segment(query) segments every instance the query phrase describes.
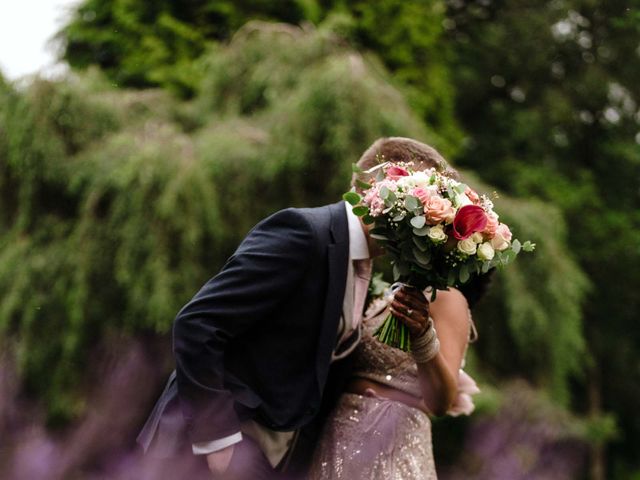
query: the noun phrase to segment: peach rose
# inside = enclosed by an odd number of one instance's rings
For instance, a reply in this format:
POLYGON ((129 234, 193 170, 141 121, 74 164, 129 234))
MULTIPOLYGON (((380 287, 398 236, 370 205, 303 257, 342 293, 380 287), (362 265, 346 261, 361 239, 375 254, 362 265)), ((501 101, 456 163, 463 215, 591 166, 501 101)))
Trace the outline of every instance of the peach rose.
POLYGON ((438 195, 432 195, 423 202, 424 206, 424 210, 428 221, 432 224, 437 224, 442 222, 451 223, 455 217, 455 210, 451 202, 447 199, 442 198, 438 195))

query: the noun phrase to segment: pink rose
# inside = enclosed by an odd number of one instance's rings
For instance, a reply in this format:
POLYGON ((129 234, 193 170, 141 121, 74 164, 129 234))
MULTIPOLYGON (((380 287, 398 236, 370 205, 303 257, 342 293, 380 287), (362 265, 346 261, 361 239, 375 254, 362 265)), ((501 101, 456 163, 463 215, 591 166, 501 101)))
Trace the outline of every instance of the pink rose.
POLYGON ((488 239, 492 239, 495 235, 499 224, 498 218, 496 214, 492 212, 487 214, 487 224, 483 232, 488 239))
POLYGON ((473 204, 478 204, 480 200, 480 198, 476 191, 467 186, 467 187, 464 193, 470 199, 473 204))
POLYGON ((482 208, 476 205, 466 205, 459 209, 453 221, 453 229, 454 237, 458 240, 464 240, 468 238, 475 232, 481 232, 485 229, 488 220, 487 215, 482 208))
POLYGON ((410 175, 408 171, 401 167, 395 165, 390 167, 386 170, 386 174, 387 178, 389 178, 393 180, 397 180, 401 177, 404 176, 408 176, 410 175))
POLYGON ((509 228, 506 224, 500 223, 497 228, 495 235, 493 239, 491 239, 491 243, 495 250, 500 251, 504 250, 509 247, 512 238, 512 234, 509 228))
POLYGON ((453 219, 455 215, 455 210, 451 202, 447 199, 442 198, 438 195, 432 195, 423 202, 425 214, 430 224, 437 224, 443 222, 450 223, 453 219))
POLYGON ((426 204, 427 200, 432 196, 435 194, 433 190, 421 187, 417 187, 417 188, 412 189, 411 194, 419 199, 423 205, 426 204))
POLYGON ((503 223, 500 223, 497 230, 496 234, 502 236, 505 240, 510 241, 511 241, 512 237, 512 233, 507 225, 503 223))

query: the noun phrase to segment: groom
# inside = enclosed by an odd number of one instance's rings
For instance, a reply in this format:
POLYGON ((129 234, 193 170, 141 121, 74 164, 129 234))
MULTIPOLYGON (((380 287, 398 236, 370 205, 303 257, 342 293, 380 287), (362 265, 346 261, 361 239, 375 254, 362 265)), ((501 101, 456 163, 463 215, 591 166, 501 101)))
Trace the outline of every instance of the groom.
MULTIPOLYGON (((174 457, 186 452, 190 461, 182 474, 194 478, 208 469, 217 478, 277 478, 284 470, 291 476, 302 471, 315 443, 309 425, 318 422, 319 415, 335 395, 326 393, 330 367, 337 371, 359 340, 361 319, 370 271, 370 254, 379 254, 379 248, 371 241, 366 228, 343 201, 318 208, 282 210, 260 222, 246 237, 218 274, 206 283, 177 315, 173 328, 176 369, 138 438, 145 451, 156 457, 174 457)), ((357 162, 362 169, 371 168, 381 161, 412 162, 418 169, 445 164, 444 160, 433 148, 411 139, 394 137, 378 139, 357 162)))

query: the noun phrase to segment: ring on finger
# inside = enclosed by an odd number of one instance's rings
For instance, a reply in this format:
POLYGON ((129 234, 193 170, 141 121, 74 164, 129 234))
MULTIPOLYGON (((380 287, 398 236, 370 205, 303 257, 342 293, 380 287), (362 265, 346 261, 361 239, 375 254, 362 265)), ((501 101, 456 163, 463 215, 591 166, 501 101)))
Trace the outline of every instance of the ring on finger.
POLYGON ((407 309, 406 311, 406 315, 409 316, 411 316, 413 313, 413 309, 407 309))

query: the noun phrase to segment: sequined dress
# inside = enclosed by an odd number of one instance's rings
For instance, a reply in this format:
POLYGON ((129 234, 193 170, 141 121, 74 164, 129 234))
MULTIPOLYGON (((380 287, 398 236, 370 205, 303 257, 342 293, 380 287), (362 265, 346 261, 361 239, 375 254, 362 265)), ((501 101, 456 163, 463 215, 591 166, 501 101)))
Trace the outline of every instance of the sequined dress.
MULTIPOLYGON (((356 479, 379 480, 428 480, 437 478, 432 449, 431 423, 427 413, 400 402, 371 395, 344 393, 326 423, 314 456, 309 478, 313 480, 356 479)), ((380 301, 371 305, 364 318, 361 342, 354 352, 354 376, 379 382, 417 397, 421 396, 415 361, 409 354, 383 344, 373 337, 373 332, 384 320, 387 314, 386 303, 380 301)))

